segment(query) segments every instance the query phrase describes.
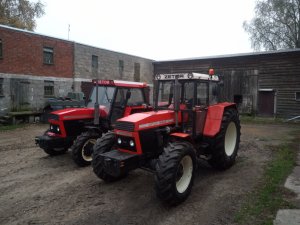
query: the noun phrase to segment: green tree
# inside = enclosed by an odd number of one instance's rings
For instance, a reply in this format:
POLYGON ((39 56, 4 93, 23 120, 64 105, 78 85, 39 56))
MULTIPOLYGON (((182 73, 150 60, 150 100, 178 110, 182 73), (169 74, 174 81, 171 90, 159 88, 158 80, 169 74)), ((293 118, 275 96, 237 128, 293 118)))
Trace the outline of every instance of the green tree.
POLYGON ((255 10, 255 15, 253 19, 249 22, 245 21, 243 24, 245 31, 249 33, 252 46, 255 50, 259 50, 263 49, 268 50, 289 49, 296 48, 300 48, 300 0, 257 0, 255 10))
POLYGON ((24 29, 32 31, 35 29, 36 25, 36 18, 38 18, 44 15, 44 4, 42 3, 38 0, 38 1, 34 3, 29 1, 30 0, 0 0, 0 24, 7 25, 13 27, 24 29))

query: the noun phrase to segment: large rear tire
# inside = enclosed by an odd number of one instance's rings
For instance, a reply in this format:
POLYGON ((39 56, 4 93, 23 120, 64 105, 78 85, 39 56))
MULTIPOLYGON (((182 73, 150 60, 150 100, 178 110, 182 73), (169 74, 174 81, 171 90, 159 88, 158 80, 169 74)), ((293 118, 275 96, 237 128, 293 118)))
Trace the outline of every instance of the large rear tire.
POLYGON ((102 135, 94 131, 91 130, 89 131, 84 132, 78 136, 77 137, 73 144, 71 148, 72 152, 72 156, 74 161, 77 165, 81 167, 86 166, 91 164, 92 158, 92 154, 93 148, 97 140, 102 135))
POLYGON ((112 132, 108 132, 105 134, 100 138, 99 138, 94 146, 92 156, 92 165, 94 173, 101 179, 107 182, 110 182, 115 181, 121 178, 121 176, 119 177, 115 177, 108 174, 104 171, 102 163, 100 159, 100 154, 111 151, 113 147, 115 144, 115 134, 112 132))
POLYGON ((163 153, 160 155, 156 165, 155 182, 155 188, 157 196, 164 202, 170 205, 176 205, 182 202, 187 198, 191 191, 193 183, 195 170, 196 170, 196 156, 195 151, 190 143, 184 142, 176 142, 170 143, 164 149, 163 153))
POLYGON ((220 170, 224 170, 230 168, 235 162, 235 161, 239 147, 241 131, 240 133, 240 122, 238 112, 235 108, 231 108, 229 109, 225 109, 221 125, 220 132, 216 136, 214 140, 215 144, 212 150, 212 156, 209 162, 211 166, 215 168, 220 170))

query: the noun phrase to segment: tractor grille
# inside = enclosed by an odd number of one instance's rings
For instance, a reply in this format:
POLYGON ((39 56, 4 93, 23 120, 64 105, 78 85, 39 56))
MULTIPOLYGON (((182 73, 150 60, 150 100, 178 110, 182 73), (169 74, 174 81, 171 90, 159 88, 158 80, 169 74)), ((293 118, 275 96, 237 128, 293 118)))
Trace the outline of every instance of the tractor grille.
POLYGON ((117 121, 115 127, 115 129, 127 131, 132 132, 134 131, 134 123, 129 122, 117 121))

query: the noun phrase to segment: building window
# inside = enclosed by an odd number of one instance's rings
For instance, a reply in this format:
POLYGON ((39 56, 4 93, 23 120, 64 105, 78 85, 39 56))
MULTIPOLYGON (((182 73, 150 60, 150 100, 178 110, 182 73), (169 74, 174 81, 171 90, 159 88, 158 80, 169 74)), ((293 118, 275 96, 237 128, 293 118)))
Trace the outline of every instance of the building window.
POLYGON ((4 96, 3 84, 4 78, 0 78, 0 96, 4 96))
POLYGON ((98 67, 98 56, 94 55, 92 55, 92 67, 93 69, 97 69, 98 67))
POLYGON ((3 51, 2 40, 0 38, 0 58, 3 58, 3 51))
POLYGON ((139 82, 140 80, 140 63, 134 63, 134 81, 135 81, 139 82))
POLYGON ((47 97, 53 97, 54 95, 54 81, 44 81, 44 96, 47 97))
POLYGON ((119 74, 121 78, 123 77, 124 65, 124 61, 123 60, 119 60, 119 74))
POLYGON ((53 54, 53 48, 48 47, 44 47, 43 50, 43 60, 44 64, 54 64, 54 60, 52 59, 54 59, 53 54))
POLYGON ((295 99, 296 101, 300 101, 300 92, 295 92, 295 99))

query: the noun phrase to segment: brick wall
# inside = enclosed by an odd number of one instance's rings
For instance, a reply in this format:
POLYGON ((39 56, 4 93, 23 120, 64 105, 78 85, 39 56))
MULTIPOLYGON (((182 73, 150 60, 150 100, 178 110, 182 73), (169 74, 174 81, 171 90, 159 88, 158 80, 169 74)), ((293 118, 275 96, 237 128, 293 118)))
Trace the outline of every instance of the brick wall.
POLYGON ((31 32, 22 31, 17 29, 13 29, 0 26, 0 38, 2 42, 3 50, 3 56, 0 60, 0 72, 10 74, 23 74, 37 76, 45 76, 69 78, 73 78, 73 60, 74 44, 71 42, 39 35, 31 32), (54 60, 54 64, 49 65, 43 63, 43 47, 49 47, 53 48, 54 60))

